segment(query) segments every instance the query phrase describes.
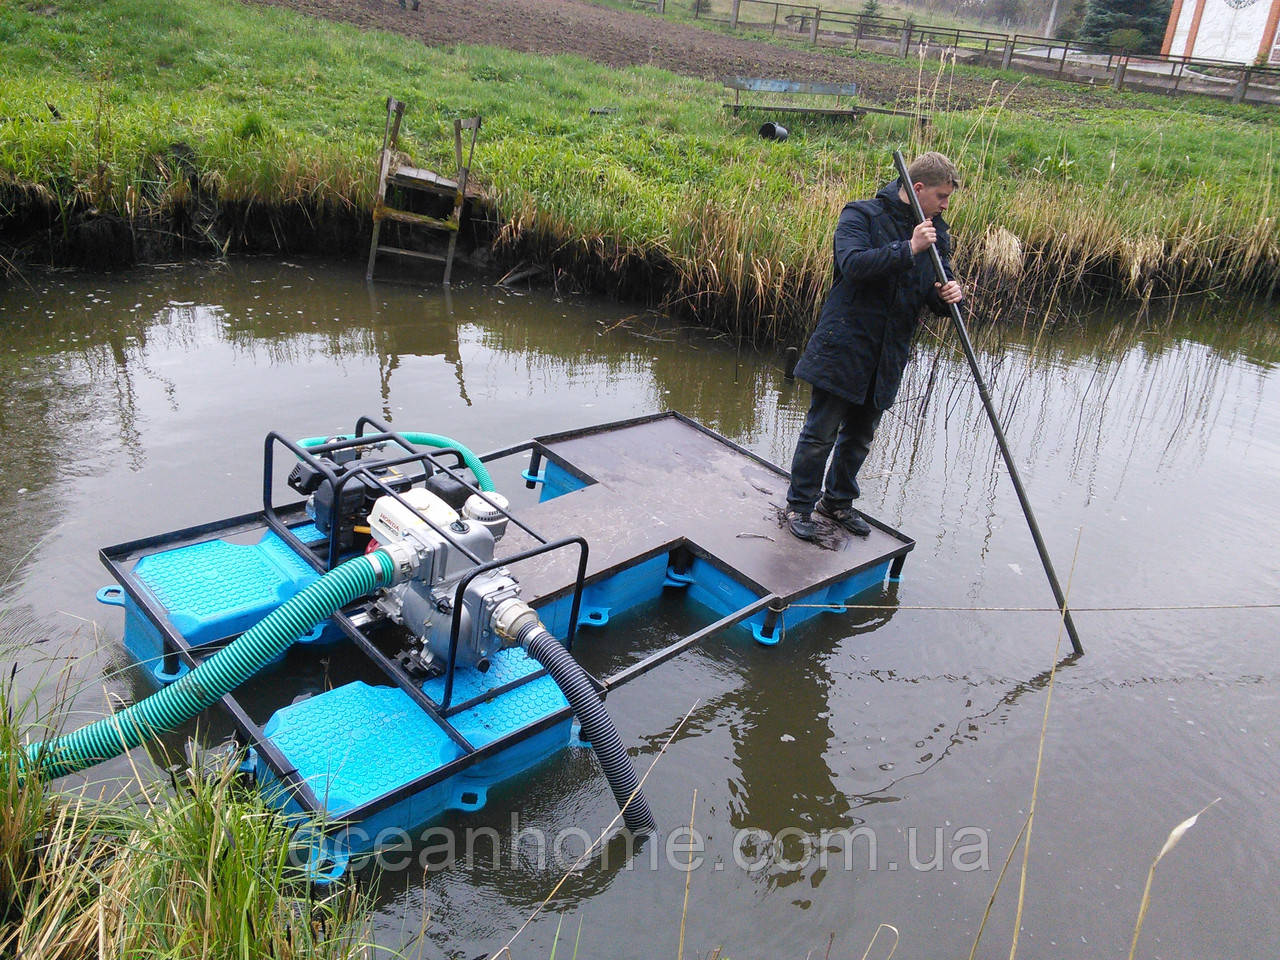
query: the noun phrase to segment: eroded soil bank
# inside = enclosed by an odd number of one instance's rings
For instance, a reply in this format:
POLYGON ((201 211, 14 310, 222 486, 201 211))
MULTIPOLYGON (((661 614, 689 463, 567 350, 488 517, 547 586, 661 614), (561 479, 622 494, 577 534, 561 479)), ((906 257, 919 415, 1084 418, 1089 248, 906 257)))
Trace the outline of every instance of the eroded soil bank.
MULTIPOLYGON (((69 267, 107 274, 141 264, 253 255, 308 255, 363 262, 369 251, 372 221, 367 209, 295 202, 279 205, 225 201, 196 189, 183 204, 131 218, 109 213, 83 202, 61 209, 38 187, 10 188, 0 200, 8 215, 0 219, 0 284, 20 282, 27 273, 46 267, 69 267)), ((517 230, 488 200, 468 200, 457 250, 456 277, 495 281, 507 275, 519 284, 550 285, 562 292, 599 294, 651 308, 759 343, 802 343, 812 323, 811 316, 763 316, 760 301, 748 303, 697 282, 660 250, 626 249, 602 242, 592 244, 531 230, 517 230)), ((1026 258, 1016 275, 958 259, 959 270, 981 317, 1023 322, 1043 315, 1051 301, 1054 316, 1062 314, 1061 297, 1077 300, 1099 297, 1131 299, 1140 312, 1156 300, 1204 291, 1203 278, 1186 275, 1193 265, 1169 260, 1152 264, 1136 283, 1131 262, 1103 251, 1088 265, 1069 264, 1051 249, 1024 251, 1026 258)), ((432 284, 439 283, 439 267, 382 255, 378 261, 379 275, 432 284)), ((418 231, 388 234, 384 226, 383 243, 443 254, 444 239, 418 231)), ((1277 276, 1264 270, 1247 284, 1256 296, 1273 297, 1277 276)))

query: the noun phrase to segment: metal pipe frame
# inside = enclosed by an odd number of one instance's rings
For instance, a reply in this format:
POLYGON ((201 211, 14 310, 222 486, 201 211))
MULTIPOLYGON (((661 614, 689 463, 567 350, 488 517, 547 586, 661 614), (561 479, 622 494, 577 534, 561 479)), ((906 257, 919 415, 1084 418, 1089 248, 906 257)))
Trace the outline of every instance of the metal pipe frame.
MULTIPOLYGON (((566 639, 566 648, 571 650, 583 591, 589 548, 585 538, 576 536, 541 545, 511 556, 503 557, 480 565, 470 571, 458 581, 455 588, 451 624, 449 655, 440 709, 445 717, 450 716, 463 709, 465 705, 450 708, 461 625, 462 603, 466 588, 479 574, 575 544, 579 545, 579 557, 566 639)), ((533 677, 525 677, 515 683, 527 682, 533 677)))

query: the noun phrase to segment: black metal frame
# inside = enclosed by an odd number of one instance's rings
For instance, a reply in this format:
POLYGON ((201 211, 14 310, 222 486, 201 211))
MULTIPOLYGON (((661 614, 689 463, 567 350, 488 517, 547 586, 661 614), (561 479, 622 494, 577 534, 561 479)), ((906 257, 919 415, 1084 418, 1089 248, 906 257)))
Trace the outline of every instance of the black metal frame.
POLYGON ((263 512, 271 529, 321 572, 333 569, 340 559, 338 542, 330 536, 327 562, 322 566, 312 552, 280 519, 273 503, 274 477, 274 447, 278 443, 290 450, 296 457, 321 473, 334 489, 336 503, 346 483, 360 477, 411 510, 435 532, 475 563, 483 562, 454 536, 431 521, 410 505, 366 466, 360 466, 346 472, 340 478, 317 454, 393 442, 408 451, 404 457, 378 460, 379 468, 391 468, 417 462, 422 464, 426 476, 437 470, 465 486, 471 493, 480 497, 540 543, 547 543, 546 539, 514 517, 456 471, 439 462, 439 458, 452 455, 460 468, 463 460, 460 451, 448 447, 436 453, 419 450, 400 434, 374 418, 363 416, 357 421, 354 435, 307 449, 272 430, 264 441, 263 512), (367 425, 379 431, 370 435, 363 432, 367 425))
MULTIPOLYGON (((370 417, 360 417, 352 437, 307 449, 274 431, 264 441, 263 510, 103 548, 99 558, 160 634, 166 669, 175 668, 179 659, 194 668, 202 662, 205 644, 193 649, 131 572, 137 560, 146 555, 213 538, 270 529, 321 574, 340 561, 331 536, 325 561, 293 532, 308 521, 301 502, 274 504, 274 448, 278 443, 322 473, 338 493, 344 484, 359 475, 416 513, 433 530, 459 548, 477 564, 456 584, 451 627, 450 660, 439 705, 406 672, 379 650, 345 610, 336 612, 331 619, 382 674, 430 716, 464 753, 455 760, 345 812, 339 821, 324 824, 322 830, 333 832, 387 808, 569 718, 569 706, 478 747, 471 744, 448 720, 452 716, 547 674, 542 669, 460 703, 452 703, 454 669, 463 595, 471 580, 488 570, 512 565, 535 556, 577 545, 579 554, 566 640, 571 648, 586 580, 588 545, 580 535, 549 542, 440 460, 452 456, 462 466, 461 452, 447 447, 435 453, 421 451, 390 427, 370 417), (475 492, 538 542, 536 547, 484 563, 449 534, 420 513, 366 468, 356 467, 340 479, 316 454, 388 441, 406 450, 402 457, 378 461, 380 468, 420 462, 428 476, 437 469, 475 492)), ((672 416, 783 477, 784 470, 679 413, 669 411, 536 438, 480 456, 481 462, 490 462, 531 450, 531 466, 549 458, 586 483, 596 482, 547 448, 547 444, 672 416)), ((315 792, 231 693, 219 702, 231 717, 241 743, 256 749, 282 783, 286 792, 308 815, 325 813, 315 792)), ((743 621, 763 609, 772 609, 788 600, 770 593, 602 680, 587 674, 602 697, 614 688, 649 671, 719 631, 743 621)), ((893 554, 892 574, 899 569, 915 541, 873 519, 872 523, 903 543, 893 554)), ((723 565, 681 538, 653 553, 688 548, 723 570, 723 565)), ((621 563, 592 575, 592 582, 605 579, 624 567, 621 563)), ((539 601, 564 595, 560 592, 539 601)))
MULTIPOLYGON (((546 675, 541 669, 460 704, 451 703, 463 590, 476 575, 495 568, 509 566, 537 555, 576 545, 579 555, 568 633, 571 642, 580 608, 589 546, 580 536, 550 542, 503 508, 456 471, 440 461, 452 455, 462 466, 461 452, 447 447, 436 453, 420 451, 398 433, 371 417, 359 418, 353 436, 308 449, 272 430, 264 442, 263 510, 101 549, 100 560, 160 634, 166 672, 176 672, 178 659, 193 669, 202 663, 205 648, 222 645, 234 635, 193 649, 132 571, 136 561, 146 555, 218 537, 266 529, 273 532, 320 574, 341 562, 334 536, 329 538, 325 561, 293 531, 308 521, 301 502, 278 506, 274 501, 274 450, 278 443, 318 471, 332 484, 337 496, 344 485, 358 476, 397 500, 477 565, 459 581, 455 598, 450 641, 451 660, 445 672, 445 692, 438 705, 353 622, 349 613, 338 610, 331 619, 374 666, 434 720, 463 752, 462 757, 416 781, 397 788, 359 807, 371 811, 389 806, 567 717, 568 708, 480 747, 473 746, 447 719, 470 707, 546 675), (337 450, 390 442, 404 448, 406 455, 377 461, 380 468, 422 463, 426 477, 437 469, 467 487, 536 540, 539 546, 486 563, 445 529, 432 522, 366 467, 355 467, 340 477, 317 455, 337 450)), ((324 812, 314 791, 231 693, 219 701, 231 718, 240 741, 258 750, 293 800, 308 814, 324 812)), ((598 690, 605 686, 592 676, 598 690)))

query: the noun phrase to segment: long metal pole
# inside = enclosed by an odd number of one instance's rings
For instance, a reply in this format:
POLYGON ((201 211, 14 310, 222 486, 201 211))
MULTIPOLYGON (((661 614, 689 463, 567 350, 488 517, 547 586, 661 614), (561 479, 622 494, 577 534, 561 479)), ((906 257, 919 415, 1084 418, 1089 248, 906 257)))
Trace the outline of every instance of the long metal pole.
MULTIPOLYGON (((1083 649, 1072 620, 1065 596, 1060 585, 995 409, 983 378, 962 316, 957 304, 949 304, 952 321, 962 346, 1025 517, 1060 611, 1075 654, 1082 655, 1083 649)), ((901 150, 895 150, 893 156, 904 190, 907 195, 917 222, 922 222, 926 219, 912 185, 901 150)), ((949 282, 935 243, 930 245, 930 253, 936 276, 941 283, 949 282)))

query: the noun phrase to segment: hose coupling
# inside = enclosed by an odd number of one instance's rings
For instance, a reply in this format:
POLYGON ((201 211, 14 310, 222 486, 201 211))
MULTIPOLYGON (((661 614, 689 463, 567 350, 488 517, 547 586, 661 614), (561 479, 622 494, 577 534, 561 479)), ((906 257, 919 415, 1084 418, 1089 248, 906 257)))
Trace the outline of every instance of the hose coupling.
POLYGON ((494 632, 509 645, 517 645, 522 631, 531 626, 541 625, 536 612, 524 601, 515 597, 502 600, 494 609, 491 621, 494 632))
POLYGON ((402 539, 380 547, 394 562, 394 572, 390 582, 383 586, 389 586, 401 583, 414 577, 422 564, 423 554, 415 542, 406 539, 402 539))

